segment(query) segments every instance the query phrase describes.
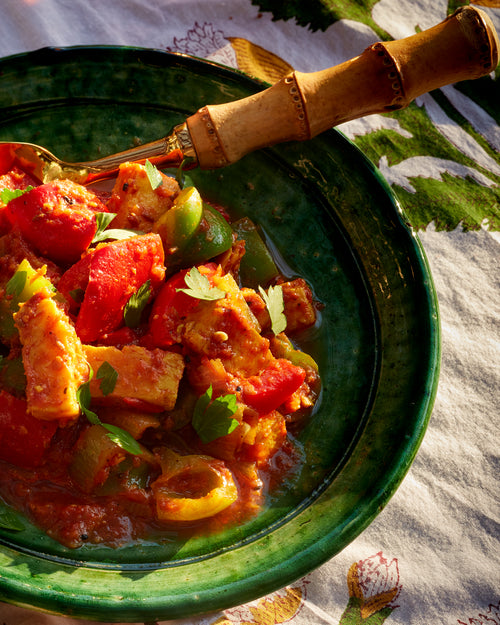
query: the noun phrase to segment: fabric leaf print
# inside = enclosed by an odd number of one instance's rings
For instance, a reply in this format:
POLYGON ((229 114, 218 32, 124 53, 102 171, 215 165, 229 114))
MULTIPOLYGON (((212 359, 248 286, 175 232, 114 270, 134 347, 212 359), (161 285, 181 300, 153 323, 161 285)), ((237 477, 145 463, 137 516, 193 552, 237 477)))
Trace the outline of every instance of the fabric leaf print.
MULTIPOLYGON (((459 226, 466 230, 476 230, 487 224, 490 230, 498 230, 500 226, 500 177, 490 170, 498 168, 497 160, 493 158, 494 151, 485 145, 484 150, 485 158, 484 165, 490 165, 488 169, 466 155, 443 136, 427 113, 428 108, 413 102, 408 108, 391 114, 389 118, 398 121, 398 128, 381 127, 375 119, 373 131, 354 135, 354 142, 382 171, 393 188, 414 230, 424 229, 433 221, 437 230, 452 230, 459 226)), ((458 129, 460 138, 464 132, 473 141, 480 142, 481 136, 475 138, 450 119, 447 132, 451 132, 450 127, 458 129)), ((371 117, 367 117, 365 123, 371 125, 371 117)))
POLYGON ((367 25, 375 31, 380 39, 389 39, 388 34, 374 22, 371 16, 372 7, 380 0, 358 0, 354 2, 350 0, 310 0, 306 3, 301 0, 290 0, 286 2, 279 0, 252 0, 252 4, 259 7, 263 11, 272 12, 274 20, 281 20, 295 19, 298 24, 309 28, 314 31, 325 30, 332 24, 341 19, 346 19, 358 21, 367 25))
POLYGON ((392 166, 388 165, 387 156, 382 156, 378 164, 378 168, 390 185, 397 185, 411 193, 416 193, 416 188, 410 183, 410 178, 425 178, 443 181, 443 174, 448 174, 455 177, 468 178, 485 187, 492 187, 497 186, 496 183, 475 169, 447 159, 440 159, 429 156, 418 156, 412 157, 392 166))
POLYGON ((278 56, 251 42, 241 38, 228 37, 236 54, 239 69, 250 75, 261 79, 273 84, 289 73, 293 71, 293 67, 278 56))
POLYGON ((426 112, 437 130, 453 145, 463 154, 471 159, 479 165, 497 175, 500 175, 500 165, 478 143, 471 134, 467 132, 457 123, 451 119, 430 94, 426 94, 416 99, 417 105, 425 108, 426 112))

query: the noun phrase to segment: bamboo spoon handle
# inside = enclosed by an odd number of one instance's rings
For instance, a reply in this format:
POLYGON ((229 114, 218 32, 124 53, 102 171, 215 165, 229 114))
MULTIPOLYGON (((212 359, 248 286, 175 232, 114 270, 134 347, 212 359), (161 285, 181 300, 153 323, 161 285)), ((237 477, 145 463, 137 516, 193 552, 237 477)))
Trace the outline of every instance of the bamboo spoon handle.
POLYGON ((419 95, 448 84, 480 77, 495 70, 498 60, 499 40, 493 24, 485 12, 471 6, 465 6, 436 26, 407 38, 371 45, 361 55, 334 67, 314 73, 293 72, 262 92, 234 102, 205 106, 185 121, 201 168, 210 169, 226 166, 238 160, 249 152, 281 142, 309 139, 335 125, 370 114, 388 112, 404 108, 419 95))

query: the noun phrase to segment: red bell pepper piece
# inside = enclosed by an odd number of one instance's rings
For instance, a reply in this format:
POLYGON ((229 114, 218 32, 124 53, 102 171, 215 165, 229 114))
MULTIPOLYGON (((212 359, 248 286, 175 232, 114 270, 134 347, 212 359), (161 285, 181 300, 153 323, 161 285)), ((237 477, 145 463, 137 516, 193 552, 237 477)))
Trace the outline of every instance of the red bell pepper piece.
MULTIPOLYGON (((167 280, 154 301, 149 321, 150 337, 154 346, 164 348, 181 342, 182 325, 188 314, 197 307, 199 300, 177 289, 186 288, 185 277, 190 269, 185 269, 175 274, 167 280)), ((218 265, 214 263, 208 263, 198 267, 198 270, 210 280, 210 276, 214 274, 218 265)))
POLYGON ((70 310, 75 313, 83 301, 84 294, 89 282, 91 259, 96 250, 91 250, 86 254, 77 262, 70 267, 61 277, 57 285, 57 289, 66 299, 70 306, 70 310))
POLYGON ((66 264, 76 262, 91 243, 97 229, 95 212, 106 212, 106 207, 93 193, 84 187, 68 180, 60 180, 38 186, 9 202, 6 208, 6 215, 10 221, 18 226, 23 236, 39 253, 57 263, 66 264))
POLYGON ((5 174, 9 172, 12 168, 15 160, 15 153, 10 144, 0 145, 0 174, 5 174))
POLYGON ((40 465, 45 451, 58 427, 56 422, 37 419, 27 412, 27 404, 25 400, 19 399, 4 391, 0 391, 0 459, 19 467, 28 468, 34 468, 40 465))
POLYGON ((242 398, 245 403, 256 410, 262 415, 267 414, 275 410, 284 402, 301 386, 305 379, 306 373, 303 368, 292 364, 289 360, 283 359, 276 359, 257 376, 252 376, 242 381, 242 398))
MULTIPOLYGON (((82 341, 90 343, 98 340, 102 335, 110 333, 122 326, 124 321, 124 309, 129 299, 147 280, 151 280, 151 289, 156 290, 164 279, 164 256, 161 238, 156 234, 151 233, 132 237, 124 240, 114 241, 96 249, 90 256, 88 280, 83 300, 76 321, 76 331, 82 341)), ((84 281, 84 271, 72 268, 80 280, 79 287, 84 281)), ((84 264, 85 256, 80 262, 84 264)), ((63 288, 68 289, 68 283, 63 288)))
MULTIPOLYGON (((8 189, 12 191, 17 190, 24 190, 31 186, 33 187, 38 185, 39 183, 33 178, 17 167, 13 167, 9 172, 0 175, 0 192, 4 189, 8 189)), ((10 231, 12 225, 6 213, 6 206, 0 201, 0 236, 10 231)), ((2 150, 1 148, 6 146, 0 146, 0 173, 3 169, 1 164, 2 158, 2 150)))

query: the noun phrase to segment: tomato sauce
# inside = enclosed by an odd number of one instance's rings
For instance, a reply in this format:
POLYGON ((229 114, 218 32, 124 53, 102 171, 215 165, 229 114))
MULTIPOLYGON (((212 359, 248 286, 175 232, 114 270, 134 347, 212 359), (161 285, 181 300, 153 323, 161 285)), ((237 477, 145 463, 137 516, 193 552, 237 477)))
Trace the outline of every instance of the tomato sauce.
POLYGON ((182 192, 173 178, 160 174, 164 184, 154 188, 143 165, 128 163, 121 167, 110 198, 64 180, 40 186, 17 170, 0 175, 0 187, 16 193, 0 199, 0 498, 65 547, 99 544, 116 547, 142 539, 211 533, 244 522, 260 512, 272 494, 285 486, 303 460, 291 434, 310 414, 319 395, 320 380, 316 363, 289 339, 315 323, 315 306, 309 286, 301 278, 289 279, 281 275, 252 222, 233 223, 227 210, 206 205, 195 188, 182 192), (246 253, 253 266, 244 267, 246 253))

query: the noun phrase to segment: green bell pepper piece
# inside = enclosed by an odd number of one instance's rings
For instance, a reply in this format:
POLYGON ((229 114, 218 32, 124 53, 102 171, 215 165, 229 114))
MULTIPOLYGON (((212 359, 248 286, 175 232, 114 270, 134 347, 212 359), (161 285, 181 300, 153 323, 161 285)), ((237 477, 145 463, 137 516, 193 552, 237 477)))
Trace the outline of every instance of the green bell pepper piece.
POLYGON ((160 235, 166 249, 170 249, 179 253, 183 251, 186 246, 199 227, 203 214, 203 201, 197 189, 193 185, 183 189, 176 198, 171 208, 168 210, 156 221, 153 229, 160 235))
POLYGON ((270 252, 259 233, 256 225, 247 217, 245 217, 233 223, 232 228, 237 234, 239 238, 245 240, 245 254, 242 259, 240 265, 240 275, 241 283, 245 286, 256 289, 259 285, 266 286, 274 278, 279 274, 277 267, 270 252))
POLYGON ((165 262, 168 274, 185 267, 188 267, 205 262, 226 251, 231 247, 233 238, 233 232, 231 226, 218 211, 207 204, 203 202, 203 217, 197 230, 186 245, 183 250, 178 250, 170 255, 166 255, 165 262))
POLYGON ((26 387, 26 381, 23 362, 21 357, 11 359, 4 357, 0 357, 0 387, 5 390, 14 394, 24 392, 26 387))
POLYGON ((54 287, 48 278, 45 277, 45 267, 37 271, 32 267, 27 259, 23 259, 19 265, 15 273, 6 285, 4 297, 0 301, 0 339, 7 342, 17 335, 17 329, 14 324, 13 314, 18 311, 19 304, 24 302, 31 298, 36 292, 46 289, 50 292, 54 291, 54 287))

